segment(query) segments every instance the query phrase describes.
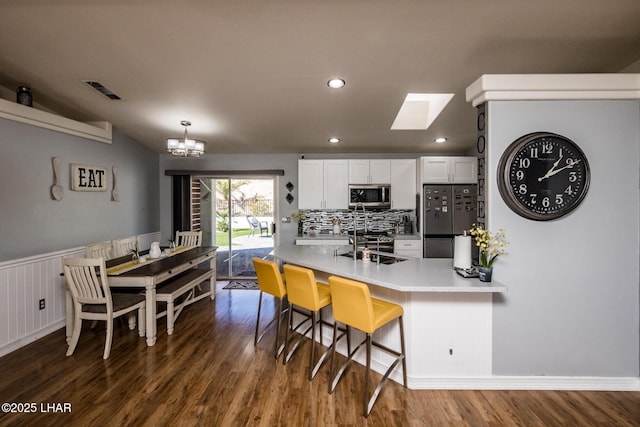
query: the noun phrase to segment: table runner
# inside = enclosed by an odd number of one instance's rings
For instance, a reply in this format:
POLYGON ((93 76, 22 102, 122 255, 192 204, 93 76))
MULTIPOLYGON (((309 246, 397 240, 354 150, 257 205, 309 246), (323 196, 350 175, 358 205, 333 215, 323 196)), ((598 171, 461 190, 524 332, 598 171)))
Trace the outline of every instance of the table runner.
POLYGON ((107 268, 107 275, 118 275, 135 269, 139 267, 144 266, 164 258, 175 255, 182 252, 192 249, 194 247, 186 246, 180 246, 172 250, 168 255, 164 250, 160 258, 149 258, 148 255, 144 262, 139 262, 139 260, 134 260, 113 266, 114 267, 107 268))

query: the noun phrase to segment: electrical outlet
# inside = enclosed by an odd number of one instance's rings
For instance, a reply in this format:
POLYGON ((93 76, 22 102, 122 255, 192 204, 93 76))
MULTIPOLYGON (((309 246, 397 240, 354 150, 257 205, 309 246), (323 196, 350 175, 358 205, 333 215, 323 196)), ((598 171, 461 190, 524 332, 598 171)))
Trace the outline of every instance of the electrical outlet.
POLYGON ((45 308, 45 299, 40 299, 39 302, 39 310, 44 310, 45 308))

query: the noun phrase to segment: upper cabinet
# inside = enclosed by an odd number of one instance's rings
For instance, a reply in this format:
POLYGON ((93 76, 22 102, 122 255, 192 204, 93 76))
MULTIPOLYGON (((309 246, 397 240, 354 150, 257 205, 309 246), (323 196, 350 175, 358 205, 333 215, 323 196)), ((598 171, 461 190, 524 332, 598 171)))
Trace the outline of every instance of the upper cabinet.
POLYGON ((444 183, 459 183, 464 184, 477 183, 477 157, 440 156, 421 157, 421 182, 429 184, 444 183))
POLYGON ((298 160, 298 209, 348 209, 348 160, 298 160))
POLYGON ((357 160, 348 160, 348 176, 349 174, 348 183, 351 184, 391 184, 391 172, 390 165, 391 161, 387 159, 371 159, 357 160))
POLYGON ((337 159, 327 160, 298 160, 298 209, 348 209, 349 192, 349 184, 391 184, 391 209, 416 209, 416 201, 417 185, 416 181, 417 165, 416 159, 392 159, 350 160, 337 159))
POLYGON ((395 159, 390 161, 391 204, 391 209, 416 209, 416 195, 417 191, 416 184, 416 159, 395 159))

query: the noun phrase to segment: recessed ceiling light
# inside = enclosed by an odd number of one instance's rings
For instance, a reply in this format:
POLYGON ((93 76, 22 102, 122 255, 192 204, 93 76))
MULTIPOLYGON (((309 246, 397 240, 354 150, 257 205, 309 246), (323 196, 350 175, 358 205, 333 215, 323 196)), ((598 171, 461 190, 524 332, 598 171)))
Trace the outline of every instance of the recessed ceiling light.
POLYGON ((337 78, 333 78, 327 82, 328 87, 332 88, 333 89, 338 89, 344 87, 346 83, 345 82, 343 79, 337 78))
POLYGON ((439 137, 434 139, 434 142, 439 143, 443 143, 447 141, 447 138, 445 137, 439 137))
POLYGON ((334 137, 332 137, 328 139, 329 142, 334 144, 340 142, 340 138, 334 137))

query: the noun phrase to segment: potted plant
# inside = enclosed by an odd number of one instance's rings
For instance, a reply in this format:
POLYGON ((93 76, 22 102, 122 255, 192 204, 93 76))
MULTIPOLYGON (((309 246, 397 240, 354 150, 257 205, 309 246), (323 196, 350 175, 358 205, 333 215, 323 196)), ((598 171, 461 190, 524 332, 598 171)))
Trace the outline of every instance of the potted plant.
POLYGON ((292 219, 298 223, 298 235, 301 236, 303 235, 303 225, 304 221, 306 218, 305 212, 302 210, 296 210, 298 211, 294 211, 291 215, 292 219))
POLYGON ((506 242, 506 234, 503 229, 499 229, 497 233, 492 233, 481 226, 477 226, 474 224, 470 231, 470 235, 474 237, 476 245, 479 249, 479 277, 482 282, 490 282, 491 280, 493 265, 499 256, 506 254, 505 248, 508 242, 506 242))

